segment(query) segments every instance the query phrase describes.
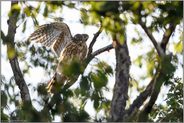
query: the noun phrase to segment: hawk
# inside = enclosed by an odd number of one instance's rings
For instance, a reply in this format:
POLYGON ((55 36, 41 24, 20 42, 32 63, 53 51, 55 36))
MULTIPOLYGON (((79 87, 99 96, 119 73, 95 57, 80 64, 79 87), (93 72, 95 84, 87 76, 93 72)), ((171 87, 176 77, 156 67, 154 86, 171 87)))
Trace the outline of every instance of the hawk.
POLYGON ((63 74, 63 66, 69 63, 75 59, 79 59, 77 60, 81 62, 85 59, 87 52, 87 48, 86 41, 88 40, 89 36, 86 34, 77 34, 74 36, 72 36, 69 28, 68 25, 63 22, 54 22, 52 23, 43 25, 38 27, 38 29, 31 34, 28 40, 34 42, 43 44, 43 45, 51 48, 53 52, 57 55, 59 62, 55 73, 51 80, 49 82, 47 86, 48 92, 54 93, 56 87, 55 86, 63 85, 65 81, 68 81, 68 77, 63 74))

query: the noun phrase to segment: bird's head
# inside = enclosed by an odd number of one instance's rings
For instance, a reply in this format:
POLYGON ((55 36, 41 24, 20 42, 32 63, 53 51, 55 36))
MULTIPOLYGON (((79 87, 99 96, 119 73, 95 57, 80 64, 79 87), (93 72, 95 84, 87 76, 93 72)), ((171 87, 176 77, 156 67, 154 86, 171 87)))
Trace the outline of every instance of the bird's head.
POLYGON ((88 40, 89 36, 86 34, 77 34, 73 37, 73 41, 76 43, 82 42, 86 42, 88 40))

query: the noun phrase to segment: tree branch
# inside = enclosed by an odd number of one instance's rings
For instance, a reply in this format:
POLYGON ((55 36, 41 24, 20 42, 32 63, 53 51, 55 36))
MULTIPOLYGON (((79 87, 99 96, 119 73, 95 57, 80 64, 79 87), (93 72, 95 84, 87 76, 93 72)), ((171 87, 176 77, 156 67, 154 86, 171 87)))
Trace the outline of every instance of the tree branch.
POLYGON ((142 121, 147 121, 148 119, 148 115, 151 111, 152 110, 152 106, 154 105, 160 91, 160 88, 163 82, 164 81, 160 81, 160 80, 162 77, 160 73, 155 79, 153 83, 154 85, 152 86, 154 86, 151 93, 150 94, 150 100, 149 101, 140 112, 140 113, 137 120, 140 122, 140 121, 144 122, 142 121), (159 81, 159 86, 158 84, 159 81))
POLYGON ((130 118, 133 114, 132 113, 140 108, 144 102, 148 97, 149 96, 150 96, 154 86, 155 79, 158 75, 159 74, 159 70, 157 66, 156 72, 153 78, 148 85, 144 91, 139 94, 139 95, 133 102, 130 106, 128 110, 126 112, 126 120, 130 115, 130 118))
POLYGON ((95 44, 96 40, 102 31, 102 26, 101 26, 98 31, 98 32, 95 33, 93 38, 89 46, 88 51, 87 57, 89 57, 93 51, 93 45, 95 44))
MULTIPOLYGON (((151 111, 152 107, 155 103, 155 101, 156 101, 160 91, 160 89, 164 81, 163 78, 166 77, 166 73, 161 72, 166 68, 164 68, 161 66, 162 67, 158 69, 160 70, 156 70, 158 71, 158 75, 154 77, 156 78, 154 79, 153 83, 151 91, 152 89, 152 91, 150 95, 150 99, 149 101, 144 107, 140 113, 139 118, 138 116, 138 121, 147 121, 148 117, 148 115, 151 111)), ((162 49, 160 50, 157 49, 157 53, 159 51, 163 51, 160 54, 164 53, 162 54, 164 55, 160 55, 162 58, 163 61, 165 57, 164 54, 165 56, 166 47, 169 41, 171 35, 175 29, 176 25, 170 24, 168 29, 165 32, 162 39, 161 45, 160 46, 162 47, 159 47, 158 44, 154 47, 156 48, 158 46, 159 49, 162 49)), ((141 26, 146 30, 147 28, 145 26, 141 26)), ((155 42, 153 41, 155 40, 151 39, 153 43, 155 42)), ((143 25, 142 23, 141 25, 143 25)))
POLYGON ((148 36, 152 42, 154 46, 155 47, 158 54, 158 55, 162 57, 163 55, 164 57, 164 53, 160 46, 159 46, 157 42, 153 36, 150 30, 146 27, 145 23, 143 23, 140 19, 139 23, 145 32, 148 36))
POLYGON ((176 25, 172 24, 170 24, 169 27, 165 32, 162 39, 161 46, 161 47, 163 50, 165 52, 167 44, 168 44, 171 34, 174 32, 176 25))
MULTIPOLYGON (((152 90, 153 92, 155 87, 156 87, 155 83, 157 82, 160 77, 158 77, 160 72, 159 73, 160 69, 155 70, 157 71, 154 78, 152 79, 150 83, 145 90, 145 91, 142 92, 134 101, 130 107, 127 111, 127 116, 133 115, 132 114, 135 110, 140 108, 140 107, 144 102, 147 98, 149 95, 150 97, 152 90)), ((165 49, 171 35, 175 28, 175 26, 171 25, 170 26, 168 30, 166 30, 166 32, 164 34, 161 45, 162 51, 166 52, 165 51, 165 49)), ((142 26, 145 31, 146 29, 147 34, 151 36, 148 37, 152 37, 149 39, 151 39, 155 47, 157 47, 158 44, 157 43, 153 36, 151 34, 142 22, 141 25, 142 26)), ((155 98, 153 99, 152 97, 152 100, 150 104, 149 104, 150 106, 153 105, 153 102, 155 102, 157 98, 159 92, 158 92, 154 94, 154 96, 153 95, 153 93, 151 97, 153 96, 155 98)), ((147 110, 148 110, 148 108, 144 109, 147 110)), ((146 112, 148 111, 143 111, 146 112)), ((150 107, 149 108, 150 110, 150 107)))
POLYGON ((150 96, 153 86, 153 82, 155 82, 153 80, 155 79, 152 79, 149 84, 143 92, 139 94, 139 95, 133 102, 130 106, 130 108, 126 111, 127 115, 128 116, 132 115, 133 112, 137 109, 139 109, 147 98, 149 96, 150 96))
POLYGON ((15 78, 15 81, 18 86, 20 90, 22 100, 24 104, 31 104, 31 100, 28 88, 24 79, 21 71, 19 65, 16 52, 14 43, 14 39, 16 31, 16 26, 17 20, 19 13, 19 11, 15 9, 13 9, 13 6, 19 3, 17 2, 13 2, 12 0, 11 5, 11 14, 12 14, 9 19, 8 24, 9 24, 8 29, 8 33, 5 39, 3 40, 7 42, 7 52, 9 61, 15 78))
POLYGON ((161 87, 166 80, 167 82, 167 78, 172 76, 175 70, 172 65, 171 61, 172 57, 171 53, 170 55, 165 56, 161 58, 161 63, 159 65, 158 72, 159 70, 158 75, 156 75, 153 84, 154 82, 153 88, 151 93, 149 102, 146 104, 140 113, 139 118, 138 116, 138 121, 147 121, 148 119, 148 115, 151 111, 154 104, 157 99, 160 92, 161 87), (170 66, 170 69, 166 68, 166 66, 170 66))
POLYGON ((96 56, 106 51, 108 51, 112 49, 113 49, 113 45, 111 44, 109 45, 108 45, 102 48, 97 50, 90 55, 89 60, 90 61, 91 60, 96 56))

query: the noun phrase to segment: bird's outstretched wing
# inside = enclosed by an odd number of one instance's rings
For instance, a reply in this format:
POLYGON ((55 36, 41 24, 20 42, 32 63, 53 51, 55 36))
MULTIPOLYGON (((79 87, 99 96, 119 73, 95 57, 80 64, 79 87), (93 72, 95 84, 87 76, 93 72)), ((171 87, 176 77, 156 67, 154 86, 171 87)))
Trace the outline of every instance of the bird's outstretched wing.
POLYGON ((69 28, 66 23, 60 22, 56 22, 49 24, 45 24, 39 27, 38 28, 38 29, 31 34, 28 40, 31 41, 43 44, 44 45, 52 48, 52 50, 58 55, 56 56, 60 56, 61 51, 63 50, 66 45, 72 41, 72 36, 69 28))

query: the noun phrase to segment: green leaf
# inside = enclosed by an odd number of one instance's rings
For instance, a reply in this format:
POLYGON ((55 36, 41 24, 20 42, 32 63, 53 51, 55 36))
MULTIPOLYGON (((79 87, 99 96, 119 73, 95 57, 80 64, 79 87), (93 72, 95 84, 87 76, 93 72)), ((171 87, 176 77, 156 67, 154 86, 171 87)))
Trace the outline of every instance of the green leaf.
POLYGON ((10 45, 7 45, 8 49, 8 58, 11 59, 15 57, 16 53, 15 49, 10 45))
POLYGON ((94 102, 94 104, 93 105, 96 110, 98 109, 99 105, 99 100, 95 99, 94 102))
POLYGON ((137 10, 140 5, 140 2, 135 2, 132 7, 133 10, 137 10))
POLYGON ((20 5, 18 4, 13 4, 13 7, 12 5, 11 10, 8 14, 9 17, 12 16, 13 11, 14 12, 18 12, 19 13, 21 9, 20 5))
POLYGON ((96 89, 100 89, 105 86, 106 86, 108 80, 106 76, 105 77, 105 73, 100 72, 102 71, 97 71, 97 73, 91 73, 90 76, 91 79, 94 84, 94 86, 96 89))
POLYGON ((75 75, 79 75, 81 73, 82 69, 80 63, 80 61, 78 60, 73 59, 71 62, 67 63, 62 63, 63 65, 62 66, 62 70, 65 75, 69 77, 74 77, 75 75))
POLYGON ((37 88, 37 91, 39 95, 44 95, 44 96, 48 95, 46 88, 46 85, 44 84, 39 84, 37 88))
POLYGON ((141 68, 142 66, 142 62, 143 56, 141 55, 137 57, 133 62, 141 68))
POLYGON ((4 113, 2 109, 1 110, 1 121, 6 122, 10 121, 9 120, 9 116, 5 114, 4 113))
POLYGON ((104 72, 105 74, 112 75, 113 74, 113 70, 111 66, 104 61, 101 61, 95 65, 99 70, 104 72))
POLYGON ((14 4, 12 7, 12 9, 20 10, 21 9, 19 5, 20 4, 14 4))
POLYGON ((75 3, 70 3, 66 5, 70 8, 74 8, 75 7, 75 3))
POLYGON ((23 24, 22 32, 25 32, 26 28, 27 21, 26 20, 23 24))
POLYGON ((133 38, 131 41, 132 46, 133 45, 140 44, 142 41, 142 37, 139 37, 139 39, 133 38))
POLYGON ((89 91, 90 87, 90 85, 87 77, 82 76, 80 84, 80 87, 81 89, 89 91))
POLYGON ((27 7, 25 8, 24 8, 23 12, 24 10, 24 12, 28 17, 31 16, 31 12, 29 8, 27 7))
POLYGON ((63 95, 65 95, 65 97, 72 97, 73 96, 73 92, 69 89, 65 89, 67 90, 63 91, 63 95))
POLYGON ((1 90, 1 107, 4 108, 7 106, 7 100, 8 98, 5 92, 1 90))
POLYGON ((182 41, 180 41, 177 43, 172 44, 174 45, 174 49, 176 53, 182 53, 183 48, 183 44, 182 41))
POLYGON ((119 42, 122 46, 123 45, 125 41, 125 38, 123 34, 121 33, 116 33, 116 38, 119 42))
POLYGON ((148 62, 147 63, 147 68, 148 74, 150 77, 153 76, 153 72, 155 67, 154 61, 150 61, 148 62))
POLYGON ((44 9, 44 11, 43 16, 46 17, 48 16, 48 6, 46 5, 44 9))

